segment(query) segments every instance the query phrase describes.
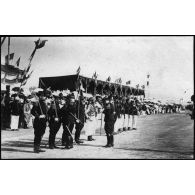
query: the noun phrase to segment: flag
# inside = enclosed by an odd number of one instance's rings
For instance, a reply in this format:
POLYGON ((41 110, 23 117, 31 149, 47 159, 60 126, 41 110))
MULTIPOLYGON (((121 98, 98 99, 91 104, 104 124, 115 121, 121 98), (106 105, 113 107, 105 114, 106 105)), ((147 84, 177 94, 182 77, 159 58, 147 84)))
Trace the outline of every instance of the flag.
POLYGON ((93 80, 94 78, 96 85, 97 83, 97 76, 98 76, 96 72, 95 72, 92 77, 93 80))
POLYGON ((38 49, 39 49, 45 46, 45 43, 49 40, 43 40, 37 39, 39 40, 35 41, 35 48, 38 49))
POLYGON ((130 85, 131 83, 130 79, 129 81, 126 82, 126 85, 130 85))
POLYGON ((115 83, 120 84, 122 83, 122 79, 120 78, 119 78, 115 80, 115 83))
POLYGON ((17 67, 19 67, 20 62, 20 58, 22 57, 19 57, 16 63, 17 67))
POLYGON ((8 61, 13 60, 14 56, 14 53, 10 53, 12 54, 9 54, 9 58, 7 54, 5 57, 5 64, 8 65, 8 61))
POLYGON ((80 65, 79 67, 76 72, 77 72, 78 76, 79 75, 81 70, 80 65))
POLYGON ((120 77, 119 82, 120 85, 122 83, 122 79, 120 77))
POLYGON ((110 82, 111 81, 111 77, 109 76, 106 80, 106 82, 110 82))
POLYGON ((47 40, 43 40, 37 39, 39 40, 35 41, 35 47, 29 59, 30 63, 31 62, 35 54, 36 50, 41 48, 45 46, 46 41, 49 41, 47 40))
POLYGON ((95 72, 92 77, 92 79, 95 79, 96 81, 97 77, 97 73, 95 72))

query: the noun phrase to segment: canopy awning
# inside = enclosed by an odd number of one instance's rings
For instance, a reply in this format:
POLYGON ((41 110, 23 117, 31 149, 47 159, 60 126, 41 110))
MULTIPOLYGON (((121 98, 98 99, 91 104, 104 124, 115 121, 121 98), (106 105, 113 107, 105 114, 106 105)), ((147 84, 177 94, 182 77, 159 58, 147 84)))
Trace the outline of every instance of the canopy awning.
MULTIPOLYGON (((99 80, 95 81, 94 79, 83 76, 80 75, 79 78, 81 81, 82 86, 87 94, 88 93, 94 94, 94 88, 96 88, 96 93, 101 94, 106 94, 107 92, 111 92, 113 94, 134 95, 136 96, 139 95, 145 95, 145 93, 143 89, 137 89, 129 86, 116 84, 117 83, 110 83, 103 81, 99 80)), ((51 88, 51 90, 64 90, 68 89, 71 91, 75 91, 77 88, 78 75, 67 75, 67 76, 47 77, 40 77, 39 80, 39 87, 42 88, 51 88)))

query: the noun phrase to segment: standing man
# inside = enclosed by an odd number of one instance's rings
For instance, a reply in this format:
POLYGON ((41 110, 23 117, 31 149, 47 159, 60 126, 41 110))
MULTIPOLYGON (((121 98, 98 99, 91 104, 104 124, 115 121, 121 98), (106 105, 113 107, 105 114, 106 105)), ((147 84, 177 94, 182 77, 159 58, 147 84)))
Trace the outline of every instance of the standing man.
POLYGON ((19 100, 20 100, 17 94, 14 94, 12 97, 14 98, 12 102, 10 103, 11 113, 11 129, 12 131, 17 130, 18 130, 19 126, 19 118, 21 111, 21 106, 19 100))
POLYGON ((57 132, 59 131, 61 124, 61 115, 59 103, 59 98, 54 96, 52 103, 51 101, 51 106, 48 111, 49 126, 50 130, 49 137, 49 148, 51 149, 58 148, 55 144, 55 140, 57 132))
POLYGON ((66 149, 70 149, 73 148, 73 140, 72 133, 74 126, 74 125, 76 121, 75 117, 76 115, 76 108, 74 95, 70 95, 68 98, 67 103, 67 107, 65 104, 62 108, 61 111, 61 115, 63 127, 62 141, 62 145, 66 145, 65 146, 66 149))
POLYGON ((80 96, 76 106, 76 116, 79 120, 78 124, 77 122, 76 125, 75 130, 76 128, 75 135, 75 142, 78 144, 80 144, 84 142, 80 140, 80 138, 81 130, 83 129, 86 117, 85 116, 85 101, 83 96, 80 96))
POLYGON ((134 100, 131 101, 130 108, 130 112, 129 112, 131 116, 132 120, 132 130, 136 130, 137 129, 137 125, 138 111, 138 104, 137 106, 138 101, 136 97, 135 96, 134 100))
POLYGON ((106 100, 105 103, 105 108, 104 112, 105 116, 104 120, 105 122, 105 130, 107 138, 107 143, 105 147, 113 147, 114 145, 114 138, 113 134, 114 130, 114 126, 116 119, 115 109, 113 104, 108 100, 106 100))
POLYGON ((41 150, 40 147, 41 141, 46 129, 47 117, 47 108, 45 103, 45 99, 44 95, 42 91, 41 91, 36 95, 38 95, 37 102, 35 102, 31 111, 31 114, 35 117, 34 120, 33 126, 34 128, 34 151, 35 153, 44 152, 44 150, 41 150))

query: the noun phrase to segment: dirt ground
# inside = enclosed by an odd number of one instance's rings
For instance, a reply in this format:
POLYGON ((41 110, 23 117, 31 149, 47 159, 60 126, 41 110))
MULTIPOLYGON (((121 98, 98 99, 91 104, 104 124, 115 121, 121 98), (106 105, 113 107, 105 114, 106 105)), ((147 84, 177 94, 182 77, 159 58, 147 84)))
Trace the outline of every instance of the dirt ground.
POLYGON ((78 145, 74 145, 74 148, 70 150, 63 149, 60 142, 62 132, 61 128, 57 135, 56 142, 60 148, 52 150, 49 149, 47 144, 48 140, 49 129, 47 129, 42 142, 42 148, 46 151, 38 154, 33 153, 33 129, 21 129, 18 131, 1 130, 1 158, 4 159, 194 159, 194 121, 190 119, 190 117, 184 114, 168 114, 162 115, 158 115, 140 116, 138 119, 138 129, 124 132, 114 136, 115 142, 114 148, 106 148, 102 147, 106 144, 106 136, 97 131, 94 137, 96 140, 92 142, 87 141, 84 134, 80 135, 82 140, 83 138, 84 144, 78 145))

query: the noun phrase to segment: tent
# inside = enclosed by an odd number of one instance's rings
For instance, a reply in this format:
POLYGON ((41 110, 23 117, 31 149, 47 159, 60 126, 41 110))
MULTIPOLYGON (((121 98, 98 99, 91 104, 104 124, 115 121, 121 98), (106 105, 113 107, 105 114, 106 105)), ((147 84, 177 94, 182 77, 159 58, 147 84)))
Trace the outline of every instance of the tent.
POLYGON ((40 77, 39 80, 39 87, 45 89, 50 87, 51 90, 64 90, 68 89, 71 91, 76 91, 78 84, 78 80, 80 80, 81 85, 84 89, 86 93, 93 94, 97 93, 102 95, 104 94, 108 94, 113 93, 111 94, 126 95, 124 96, 131 95, 139 96, 141 95, 145 95, 145 91, 143 89, 139 89, 124 85, 120 85, 115 83, 110 83, 103 81, 99 80, 95 81, 94 79, 79 75, 79 79, 77 74, 75 75, 60 76, 54 77, 40 77))

